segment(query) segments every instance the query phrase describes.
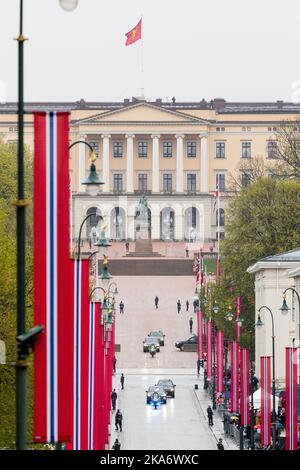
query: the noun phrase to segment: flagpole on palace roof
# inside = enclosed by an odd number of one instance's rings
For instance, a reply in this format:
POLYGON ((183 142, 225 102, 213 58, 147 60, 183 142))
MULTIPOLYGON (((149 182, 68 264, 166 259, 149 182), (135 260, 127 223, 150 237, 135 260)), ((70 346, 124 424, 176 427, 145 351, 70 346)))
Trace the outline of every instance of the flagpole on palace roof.
MULTIPOLYGON (((143 37, 143 33, 142 31, 141 40, 140 49, 141 67, 141 97, 144 98, 145 89, 144 88, 144 56, 143 37)), ((143 26, 143 14, 141 14, 141 23, 143 26)))

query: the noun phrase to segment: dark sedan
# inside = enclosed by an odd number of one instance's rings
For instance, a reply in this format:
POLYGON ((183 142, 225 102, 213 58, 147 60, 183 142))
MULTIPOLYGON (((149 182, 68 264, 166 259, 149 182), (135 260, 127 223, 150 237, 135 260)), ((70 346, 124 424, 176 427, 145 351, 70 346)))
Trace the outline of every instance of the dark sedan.
POLYGON ((158 387, 159 387, 163 388, 167 396, 174 398, 175 398, 175 388, 176 386, 171 379, 160 379, 156 385, 158 387))
POLYGON ((177 341, 175 344, 176 348, 180 349, 182 351, 186 350, 189 351, 197 351, 198 338, 197 335, 192 335, 189 339, 181 341, 177 341))
POLYGON ((149 352, 149 349, 153 344, 156 348, 156 352, 159 352, 160 350, 160 342, 158 338, 152 337, 147 337, 143 342, 143 352, 149 352))
POLYGON ((161 330, 154 330, 150 332, 148 336, 150 337, 154 337, 159 339, 160 343, 160 346, 164 346, 164 338, 165 336, 161 330))

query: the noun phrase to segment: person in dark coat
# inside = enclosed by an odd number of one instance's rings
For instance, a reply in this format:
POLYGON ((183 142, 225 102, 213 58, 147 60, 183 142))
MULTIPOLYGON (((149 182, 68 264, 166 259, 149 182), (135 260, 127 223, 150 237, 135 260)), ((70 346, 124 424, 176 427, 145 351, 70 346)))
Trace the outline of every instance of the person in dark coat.
POLYGON ((116 431, 118 431, 122 432, 122 425, 123 417, 121 412, 118 408, 116 415, 115 416, 115 423, 116 431))
POLYGON ((124 312, 124 304, 122 300, 119 305, 120 310, 120 314, 123 314, 124 312))
POLYGON ((196 313, 198 304, 197 300, 196 299, 193 301, 194 313, 196 313))
POLYGON ((208 421, 209 426, 213 426, 213 416, 214 414, 212 409, 210 405, 209 405, 207 409, 207 413, 208 421))
POLYGON ((222 440, 222 438, 219 438, 219 440, 217 444, 218 451, 219 450, 225 450, 224 447, 222 440))
POLYGON ((114 388, 111 394, 111 398, 112 408, 115 412, 116 407, 117 395, 117 394, 115 389, 114 388))
POLYGON ((114 355, 113 364, 113 370, 115 374, 116 372, 116 366, 117 360, 115 356, 114 355))
POLYGON ((158 307, 159 299, 157 295, 154 300, 156 309, 158 309, 158 307))
POLYGON ((190 329, 190 333, 192 333, 193 329, 193 321, 192 317, 190 317, 189 322, 190 329))
POLYGON ((125 378, 123 372, 121 375, 120 381, 122 389, 123 391, 124 389, 124 384, 125 378))
POLYGON ((200 373, 201 361, 199 358, 197 361, 197 373, 199 376, 200 373))
POLYGON ((189 309, 189 302, 190 301, 186 300, 186 310, 188 313, 189 309))
POLYGON ((112 448, 112 450, 114 450, 119 451, 121 448, 121 444, 118 439, 117 437, 112 448))
POLYGON ((177 302, 177 307, 178 315, 180 313, 181 309, 181 303, 179 299, 177 302))

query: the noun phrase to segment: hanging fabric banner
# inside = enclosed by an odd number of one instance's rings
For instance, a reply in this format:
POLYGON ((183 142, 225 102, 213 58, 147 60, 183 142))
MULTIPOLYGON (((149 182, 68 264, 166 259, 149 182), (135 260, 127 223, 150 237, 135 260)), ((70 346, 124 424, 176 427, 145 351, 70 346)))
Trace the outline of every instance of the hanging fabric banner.
POLYGON ((212 323, 211 321, 207 321, 206 324, 206 329, 207 351, 207 378, 209 379, 211 378, 213 374, 212 367, 212 323))
POLYGON ((241 425, 246 426, 250 425, 250 406, 249 397, 250 391, 249 382, 250 378, 249 359, 249 350, 242 348, 240 351, 240 381, 241 385, 240 396, 240 403, 241 425))
POLYGON ((69 113, 39 112, 34 114, 34 291, 34 325, 44 325, 44 332, 39 335, 35 344, 34 369, 34 442, 67 442, 71 435, 71 416, 72 412, 70 400, 72 393, 72 371, 70 367, 72 360, 72 329, 73 331, 71 268, 69 257, 69 175, 68 171, 69 155, 69 113))
POLYGON ((203 314, 200 308, 197 311, 197 327, 198 345, 198 349, 197 347, 198 355, 198 361, 199 359, 202 360, 203 358, 203 314))
POLYGON ((237 321, 240 316, 241 298, 242 297, 237 297, 236 300, 236 307, 235 311, 236 323, 236 341, 239 342, 241 333, 241 328, 239 325, 238 321, 237 321))
POLYGON ((89 300, 89 260, 72 260, 72 279, 74 286, 74 301, 73 316, 74 320, 73 337, 73 392, 70 398, 72 405, 73 414, 72 419, 72 437, 71 442, 66 445, 68 450, 88 450, 88 427, 89 371, 89 329, 90 323, 89 300))
POLYGON ((263 446, 267 446, 271 444, 271 357, 265 356, 260 358, 261 362, 260 367, 261 365, 261 443, 263 446))
POLYGON ((217 392, 223 393, 224 389, 224 333, 221 331, 217 331, 216 338, 216 352, 217 362, 216 367, 217 365, 216 372, 217 377, 216 380, 216 388, 217 392))
POLYGON ((238 342, 234 341, 230 343, 231 363, 231 413, 235 413, 239 411, 239 379, 238 375, 239 365, 239 347, 238 342))
POLYGON ((297 381, 297 348, 286 348, 286 447, 285 445, 286 450, 298 450, 298 429, 297 424, 298 416, 297 381))

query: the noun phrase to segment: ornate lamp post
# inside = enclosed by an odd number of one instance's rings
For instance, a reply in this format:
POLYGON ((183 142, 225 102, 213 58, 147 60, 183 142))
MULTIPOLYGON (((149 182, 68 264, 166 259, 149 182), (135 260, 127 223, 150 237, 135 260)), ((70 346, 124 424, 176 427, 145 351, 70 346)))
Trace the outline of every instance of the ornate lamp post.
POLYGON ((290 310, 287 304, 286 299, 286 292, 291 291, 296 295, 298 302, 298 313, 299 317, 298 326, 298 340, 300 343, 300 298, 299 294, 295 288, 291 287, 288 288, 283 291, 283 303, 280 309, 280 310, 283 315, 286 315, 289 311, 290 310))
POLYGON ((216 408, 216 358, 216 322, 215 320, 217 315, 219 311, 219 307, 215 301, 212 309, 213 315, 212 321, 213 325, 213 353, 214 357, 213 374, 213 410, 217 409, 216 408))
POLYGON ((270 313, 272 322, 272 409, 272 449, 275 450, 276 442, 276 422, 275 387, 275 338, 274 319, 273 314, 269 307, 265 306, 261 306, 258 311, 258 318, 256 324, 257 327, 259 328, 263 326, 263 323, 261 319, 260 314, 261 310, 265 309, 266 310, 270 313))

